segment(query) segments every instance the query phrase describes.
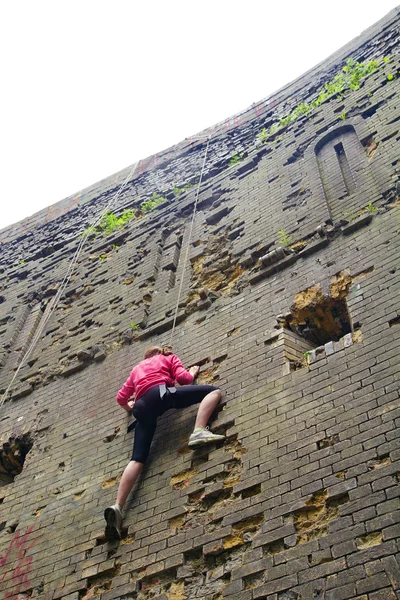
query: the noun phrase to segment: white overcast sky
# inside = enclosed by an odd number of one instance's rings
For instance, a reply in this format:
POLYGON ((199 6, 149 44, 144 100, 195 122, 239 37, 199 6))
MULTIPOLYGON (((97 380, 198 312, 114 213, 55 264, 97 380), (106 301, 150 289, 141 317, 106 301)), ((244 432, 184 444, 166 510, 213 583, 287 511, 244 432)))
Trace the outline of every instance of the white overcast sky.
POLYGON ((334 2, 253 0, 202 0, 198 2, 171 0, 138 1, 134 0, 4 0, 0 5, 1 90, 0 97, 2 167, 0 229, 72 194, 132 164, 236 113, 267 96, 328 56, 396 7, 396 0, 338 0, 334 2))

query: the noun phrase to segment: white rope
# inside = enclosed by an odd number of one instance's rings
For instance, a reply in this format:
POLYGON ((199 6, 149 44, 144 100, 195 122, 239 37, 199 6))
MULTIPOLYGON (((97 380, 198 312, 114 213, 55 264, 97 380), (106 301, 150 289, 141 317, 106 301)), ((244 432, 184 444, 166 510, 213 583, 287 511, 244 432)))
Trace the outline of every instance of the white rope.
MULTIPOLYGON (((126 178, 117 191, 100 214, 84 232, 70 262, 66 273, 55 295, 50 303, 50 308, 47 314, 41 321, 35 333, 29 346, 25 352, 18 367, 0 400, 0 408, 3 406, 8 394, 14 383, 20 371, 26 363, 40 338, 46 326, 53 314, 72 276, 74 267, 76 264, 87 239, 94 229, 118 198, 126 186, 129 180, 133 175, 139 163, 134 163, 126 178)), ((211 137, 211 133, 207 138, 207 143, 200 176, 197 188, 186 251, 183 264, 180 284, 171 334, 171 346, 174 334, 179 306, 183 285, 185 270, 188 257, 196 212, 200 188, 204 171, 211 137)))
POLYGON ((206 163, 207 155, 211 137, 211 134, 207 139, 207 143, 204 156, 203 163, 197 189, 193 210, 191 223, 189 233, 186 250, 183 263, 180 283, 173 322, 170 339, 170 346, 172 346, 173 337, 174 335, 181 294, 183 286, 186 265, 189 253, 190 246, 192 234, 196 213, 199 194, 201 184, 206 163))
POLYGON ((88 237, 94 229, 118 198, 126 186, 129 180, 133 175, 138 165, 137 161, 132 166, 127 176, 114 195, 100 214, 84 232, 81 238, 77 248, 70 262, 66 273, 57 291, 50 304, 50 308, 46 316, 40 323, 38 328, 35 333, 29 346, 24 354, 20 363, 14 375, 2 396, 0 402, 0 409, 6 400, 8 392, 9 392, 21 369, 25 365, 27 360, 35 347, 52 315, 56 308, 73 273, 73 269, 77 262, 80 254, 88 237))

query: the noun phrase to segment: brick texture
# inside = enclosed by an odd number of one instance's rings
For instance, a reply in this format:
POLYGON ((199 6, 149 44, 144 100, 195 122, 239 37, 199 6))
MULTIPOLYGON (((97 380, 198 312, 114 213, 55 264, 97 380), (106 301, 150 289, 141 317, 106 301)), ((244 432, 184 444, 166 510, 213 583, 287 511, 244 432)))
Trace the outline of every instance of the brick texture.
MULTIPOLYGON (((400 377, 399 118, 399 9, 295 82, 229 129, 214 129, 185 271, 183 267, 204 143, 186 144, 137 169, 112 211, 119 213, 129 206, 138 216, 110 234, 89 237, 65 293, 13 385, 0 414, 0 598, 86 600, 95 596, 104 600, 209 598, 215 600, 394 599, 400 597, 400 403, 398 382, 400 377), (220 385, 224 395, 211 427, 227 435, 224 443, 191 453, 186 446, 197 407, 161 417, 148 463, 128 502, 121 544, 106 544, 102 510, 114 499, 120 475, 130 456, 134 432, 127 433, 128 418, 115 401, 115 394, 148 344, 168 342, 181 283, 182 287, 173 346, 186 366, 201 364, 200 381, 220 385), (311 102, 318 88, 333 78, 348 57, 379 63, 358 89, 334 96, 263 143, 256 135, 300 102, 311 102), (139 206, 155 192, 164 195, 165 202, 145 215, 139 206), (229 167, 231 155, 245 153, 240 161, 229 167)), ((55 208, 45 223, 43 216, 0 232, 0 389, 3 393, 46 315, 86 225, 106 204, 122 180, 121 174, 92 186, 85 197, 55 208)))

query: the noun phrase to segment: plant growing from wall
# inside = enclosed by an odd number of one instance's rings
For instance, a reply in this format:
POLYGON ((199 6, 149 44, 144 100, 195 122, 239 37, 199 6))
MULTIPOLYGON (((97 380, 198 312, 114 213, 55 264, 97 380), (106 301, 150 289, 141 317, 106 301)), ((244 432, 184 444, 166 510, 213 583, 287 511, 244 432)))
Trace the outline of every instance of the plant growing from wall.
POLYGON ((366 207, 360 210, 356 213, 348 212, 344 213, 344 216, 347 221, 353 221, 364 213, 368 212, 369 214, 373 215, 377 212, 378 208, 373 205, 372 200, 366 207))
MULTIPOLYGON (((287 126, 302 116, 307 116, 324 102, 333 96, 342 94, 347 90, 355 91, 360 88, 362 80, 368 75, 376 70, 380 66, 379 61, 375 60, 366 63, 358 62, 353 59, 349 58, 346 62, 345 66, 339 71, 331 81, 327 82, 319 92, 317 97, 310 103, 301 102, 292 110, 283 117, 279 118, 279 122, 272 125, 269 129, 263 128, 256 138, 264 142, 279 129, 287 126)), ((344 120, 347 117, 339 117, 344 120)))
POLYGON ((349 222, 350 222, 356 219, 358 214, 348 211, 344 213, 344 218, 349 222))
POLYGON ((151 211, 155 208, 162 203, 166 201, 166 198, 162 196, 156 192, 154 192, 150 198, 142 203, 140 206, 141 211, 144 215, 145 214, 151 211))
POLYGON ((125 209, 121 215, 119 216, 116 214, 109 211, 105 213, 99 223, 93 228, 87 228, 84 233, 90 233, 107 235, 119 228, 122 228, 127 222, 135 217, 135 212, 130 209, 125 209))
POLYGON ((373 206, 372 200, 365 208, 364 211, 368 212, 372 215, 376 213, 378 209, 377 207, 373 206))
POLYGON ((189 190, 193 187, 192 184, 188 183, 181 187, 175 186, 174 186, 172 191, 176 197, 185 192, 189 190))
POLYGON ((278 231, 278 242, 280 246, 284 247, 288 246, 291 242, 292 238, 287 232, 285 229, 283 229, 278 231))
POLYGON ((243 159, 243 153, 237 153, 239 154, 234 154, 232 155, 228 164, 229 167, 233 166, 238 163, 243 159))

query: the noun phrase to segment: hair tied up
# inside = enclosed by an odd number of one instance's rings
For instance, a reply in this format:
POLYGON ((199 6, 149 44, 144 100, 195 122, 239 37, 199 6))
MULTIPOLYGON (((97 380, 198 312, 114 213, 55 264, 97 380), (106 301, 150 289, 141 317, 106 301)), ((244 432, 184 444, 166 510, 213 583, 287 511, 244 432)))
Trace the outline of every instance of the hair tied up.
POLYGON ((152 346, 145 351, 145 356, 144 354, 145 359, 150 358, 159 354, 161 354, 167 356, 172 354, 172 347, 170 346, 152 346))

